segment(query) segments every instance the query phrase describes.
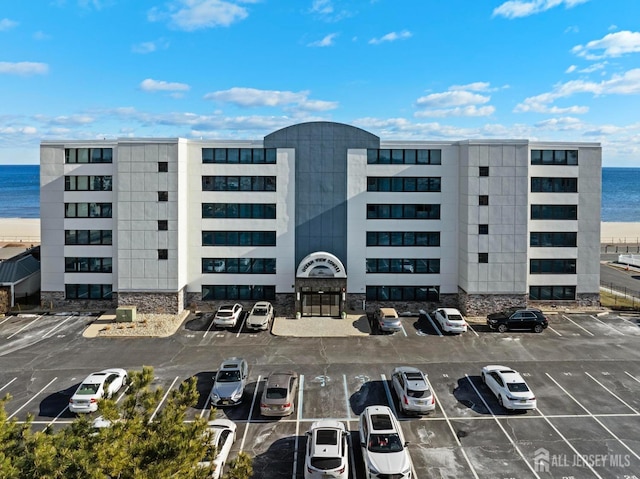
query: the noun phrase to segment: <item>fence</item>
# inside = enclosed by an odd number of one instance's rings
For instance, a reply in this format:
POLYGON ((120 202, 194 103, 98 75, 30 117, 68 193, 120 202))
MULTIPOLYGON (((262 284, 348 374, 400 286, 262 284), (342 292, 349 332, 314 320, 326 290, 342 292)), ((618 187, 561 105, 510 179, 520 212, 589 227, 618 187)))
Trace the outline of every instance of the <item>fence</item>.
POLYGON ((600 290, 611 294, 611 295, 615 305, 621 304, 622 305, 631 306, 633 309, 640 308, 640 291, 634 290, 623 286, 619 286, 612 283, 600 283, 600 290))

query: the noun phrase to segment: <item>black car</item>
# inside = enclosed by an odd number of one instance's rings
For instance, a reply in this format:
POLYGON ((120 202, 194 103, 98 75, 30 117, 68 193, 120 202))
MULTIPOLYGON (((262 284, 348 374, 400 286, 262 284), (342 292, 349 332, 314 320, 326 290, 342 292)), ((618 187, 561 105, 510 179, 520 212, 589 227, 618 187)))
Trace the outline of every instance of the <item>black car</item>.
POLYGON ((541 310, 533 308, 510 308, 500 312, 489 314, 487 317, 487 325, 492 329, 502 332, 509 330, 531 330, 537 333, 541 332, 548 327, 548 318, 543 314, 541 310))

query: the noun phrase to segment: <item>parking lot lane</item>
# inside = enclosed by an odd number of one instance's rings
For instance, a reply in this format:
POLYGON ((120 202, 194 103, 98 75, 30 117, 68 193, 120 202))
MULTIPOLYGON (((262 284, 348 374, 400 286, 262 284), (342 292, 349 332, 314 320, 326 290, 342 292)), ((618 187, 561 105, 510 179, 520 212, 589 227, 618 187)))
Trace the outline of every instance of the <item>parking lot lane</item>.
MULTIPOLYGON (((436 401, 438 405, 435 414, 441 409, 449 418, 459 418, 483 416, 490 413, 487 407, 465 375, 465 370, 468 371, 468 368, 456 368, 450 367, 451 373, 445 373, 437 374, 436 372, 429 374, 429 380, 437 397, 436 401), (456 374, 457 369, 461 371, 461 374, 456 374)), ((479 375, 473 378, 480 386, 481 380, 479 375)))
MULTIPOLYGON (((542 370, 537 372, 525 374, 524 378, 536 397, 538 409, 544 414, 549 416, 584 415, 585 411, 570 397, 565 392, 546 376, 542 370)), ((550 369, 557 376, 563 378, 567 375, 583 374, 574 370, 570 371, 555 371, 551 367, 550 369)), ((581 382, 586 380, 582 376, 581 382)))
POLYGON ((15 381, 16 381, 17 377, 14 377, 14 378, 10 380, 6 383, 1 386, 0 388, 0 392, 4 390, 4 389, 8 387, 15 381))
POLYGON ((312 371, 305 375, 304 384, 304 400, 299 409, 303 419, 308 420, 319 419, 323 418, 350 419, 352 415, 351 407, 349 405, 349 393, 347 376, 338 372, 340 368, 329 367, 315 375, 312 371))
MULTIPOLYGON (((586 372, 571 373, 559 375, 555 373, 553 376, 546 374, 559 388, 577 404, 581 406, 586 413, 595 415, 606 414, 633 414, 634 410, 630 409, 628 405, 618 400, 610 394, 608 390, 600 383, 593 381, 586 372)), ((592 377, 602 378, 608 371, 594 372, 592 377)))
MULTIPOLYGON (((296 422, 282 422, 276 418, 262 422, 250 423, 243 449, 253 457, 253 479, 291 479, 294 460, 296 437, 296 422)), ((307 423, 301 429, 300 435, 305 435, 307 423)), ((303 450, 306 443, 304 438, 299 438, 303 450)), ((300 468, 300 473, 298 477, 302 477, 302 469, 300 468)), ((304 464, 304 459, 298 462, 304 464)))
MULTIPOLYGON (((580 454, 570 453, 557 453, 548 447, 550 463, 550 472, 554 473, 553 477, 567 477, 564 473, 569 466, 584 472, 575 474, 575 478, 592 477, 587 475, 592 468, 603 479, 616 479, 630 477, 640 471, 640 456, 620 437, 611 428, 613 422, 625 421, 625 418, 599 418, 584 417, 580 418, 550 418, 551 422, 575 448, 580 454)), ((639 424, 635 422, 636 431, 639 424)), ((637 448, 637 442, 633 443, 637 448)))
POLYGON ((598 379, 588 372, 585 372, 586 375, 602 388, 608 392, 611 396, 629 408, 630 412, 636 414, 640 414, 638 410, 640 407, 640 398, 637 397, 637 392, 632 392, 629 388, 630 385, 634 390, 636 385, 631 383, 629 379, 623 375, 614 376, 608 372, 601 372, 600 378, 598 379), (630 402, 628 402, 620 396, 626 396, 626 399, 630 402), (623 385, 622 381, 629 383, 623 385))
POLYGON ((592 337, 596 335, 584 326, 566 315, 561 315, 561 317, 565 319, 581 330, 586 334, 592 337))
POLYGON ((50 380, 50 381, 34 394, 32 395, 23 403, 9 415, 8 414, 7 419, 10 419, 18 415, 18 413, 24 409, 33 401, 40 395, 50 386, 57 380, 57 376, 50 380))

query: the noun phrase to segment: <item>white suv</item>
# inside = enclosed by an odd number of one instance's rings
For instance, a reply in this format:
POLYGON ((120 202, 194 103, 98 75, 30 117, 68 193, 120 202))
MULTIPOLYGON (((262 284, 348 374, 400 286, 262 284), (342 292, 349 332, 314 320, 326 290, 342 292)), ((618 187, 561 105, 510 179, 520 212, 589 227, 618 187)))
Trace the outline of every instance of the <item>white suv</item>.
POLYGON ((366 408, 360 416, 359 427, 360 441, 367 479, 376 479, 380 477, 393 477, 399 479, 412 479, 412 466, 405 439, 397 419, 389 407, 380 405, 374 405, 366 408))

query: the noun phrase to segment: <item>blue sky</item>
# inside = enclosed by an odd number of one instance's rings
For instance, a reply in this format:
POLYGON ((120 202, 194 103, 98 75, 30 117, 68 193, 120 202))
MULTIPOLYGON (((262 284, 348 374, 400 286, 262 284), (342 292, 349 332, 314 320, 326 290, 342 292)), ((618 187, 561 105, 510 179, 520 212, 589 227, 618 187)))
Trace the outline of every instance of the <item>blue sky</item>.
POLYGON ((0 7, 0 164, 38 163, 40 140, 133 137, 161 137, 259 139, 270 132, 295 123, 322 120, 353 124, 388 140, 454 140, 484 138, 602 142, 604 166, 640 166, 640 0, 110 0, 5 0, 0 7))

